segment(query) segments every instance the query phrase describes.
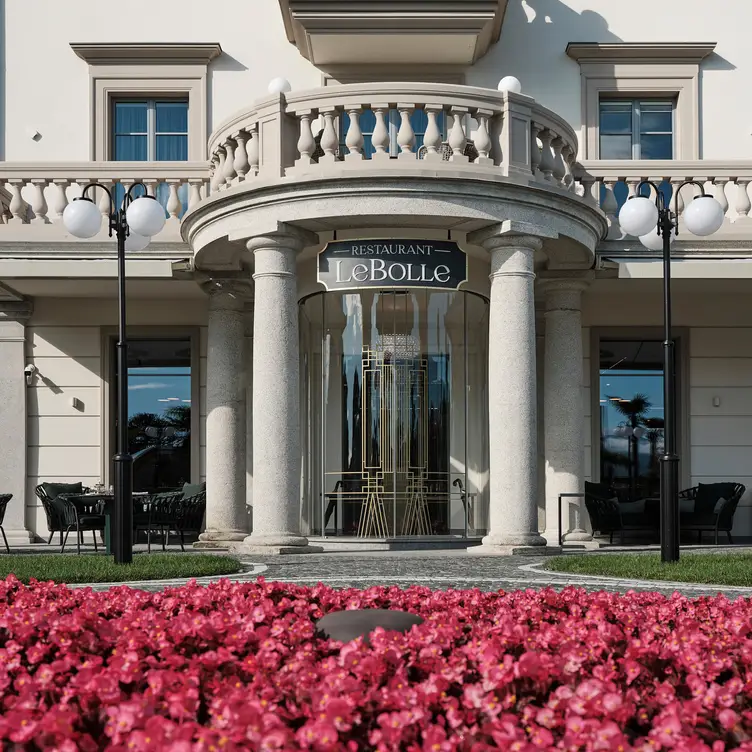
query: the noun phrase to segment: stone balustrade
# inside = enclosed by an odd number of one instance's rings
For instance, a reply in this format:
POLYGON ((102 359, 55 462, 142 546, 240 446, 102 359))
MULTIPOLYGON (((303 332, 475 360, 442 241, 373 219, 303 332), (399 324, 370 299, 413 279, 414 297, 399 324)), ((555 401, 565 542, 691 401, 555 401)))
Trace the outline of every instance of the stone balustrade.
POLYGON ((345 170, 396 170, 403 174, 417 174, 421 169, 462 171, 463 177, 477 175, 480 179, 495 175, 574 192, 576 187, 572 172, 578 148, 577 137, 569 125, 554 113, 538 105, 532 98, 493 90, 447 84, 409 83, 370 83, 331 86, 315 90, 269 96, 231 117, 210 138, 209 151, 212 168, 211 191, 221 191, 249 181, 324 177, 345 170), (425 129, 416 135, 413 115, 418 110, 425 129), (369 129, 362 127, 367 118, 369 129))
POLYGON ((752 228, 750 224, 752 208, 749 186, 752 181, 752 162, 738 161, 733 162, 708 160, 694 161, 644 160, 640 161, 592 160, 576 164, 574 175, 578 192, 598 203, 608 219, 609 227, 608 240, 618 240, 626 237, 619 225, 618 213, 625 200, 635 195, 641 181, 650 180, 658 186, 669 201, 673 212, 677 207, 680 221, 686 204, 701 191, 695 185, 687 185, 679 192, 678 207, 674 196, 678 187, 688 180, 693 180, 703 185, 705 192, 715 197, 725 209, 726 222, 717 235, 738 234, 750 235, 752 228))
MULTIPOLYGON (((136 181, 144 182, 150 195, 155 195, 165 208, 167 221, 164 238, 178 240, 181 216, 208 195, 209 171, 206 163, 171 162, 150 163, 134 162, 22 163, 0 162, 0 200, 2 207, 0 214, 0 240, 8 239, 13 227, 24 225, 58 225, 63 234, 62 215, 69 202, 80 195, 85 185, 91 182, 98 182, 105 185, 119 198, 136 181)), ((104 191, 97 191, 93 196, 103 214, 102 235, 107 233, 106 217, 110 209, 109 199, 104 191)))

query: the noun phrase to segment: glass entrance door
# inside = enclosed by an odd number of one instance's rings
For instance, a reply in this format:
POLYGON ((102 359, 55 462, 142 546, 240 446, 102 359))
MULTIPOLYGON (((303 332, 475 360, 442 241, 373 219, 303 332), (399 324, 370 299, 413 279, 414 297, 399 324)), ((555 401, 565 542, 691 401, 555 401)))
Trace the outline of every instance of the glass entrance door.
POLYGON ((303 528, 310 535, 321 534, 379 538, 482 534, 487 480, 486 378, 487 302, 477 296, 456 292, 411 290, 321 294, 308 299, 301 305, 303 445, 303 528))

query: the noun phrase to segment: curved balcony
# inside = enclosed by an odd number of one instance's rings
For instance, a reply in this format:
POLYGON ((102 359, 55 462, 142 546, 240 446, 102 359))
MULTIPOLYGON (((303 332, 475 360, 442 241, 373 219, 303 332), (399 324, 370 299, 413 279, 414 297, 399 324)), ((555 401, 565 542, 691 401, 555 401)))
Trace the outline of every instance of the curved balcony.
POLYGON ((548 229, 549 250, 560 247, 563 261, 579 265, 591 263, 595 245, 606 232, 606 221, 592 197, 592 186, 582 184, 573 176, 578 146, 576 134, 563 119, 526 96, 473 87, 420 83, 372 83, 335 86, 268 97, 233 115, 210 138, 211 196, 190 209, 183 223, 183 236, 195 250, 197 266, 205 249, 226 238, 241 240, 244 231, 276 222, 292 222, 314 231, 373 226, 416 226, 469 231, 506 220, 548 229), (416 135, 416 114, 423 127, 416 135))

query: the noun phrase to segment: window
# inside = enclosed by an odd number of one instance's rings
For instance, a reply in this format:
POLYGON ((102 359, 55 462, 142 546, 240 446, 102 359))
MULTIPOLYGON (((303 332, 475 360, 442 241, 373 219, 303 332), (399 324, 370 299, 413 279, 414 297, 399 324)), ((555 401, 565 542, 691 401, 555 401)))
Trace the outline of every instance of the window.
POLYGON ((674 102, 665 100, 616 100, 606 99, 600 101, 599 113, 600 159, 632 159, 637 160, 674 159, 674 102))
POLYGON ((116 161, 186 161, 188 157, 188 100, 149 100, 114 100, 113 107, 112 159, 116 161))
MULTIPOLYGON (((129 100, 114 100, 112 106, 112 135, 111 139, 112 157, 113 161, 186 161, 188 157, 188 101, 181 99, 156 99, 129 100)), ((160 182, 156 187, 156 197, 165 209, 169 198, 169 185, 160 182)), ((181 204, 180 218, 188 209, 188 186, 184 184, 177 189, 181 204)), ((120 205, 126 188, 121 184, 116 185, 116 203, 120 205)))
POLYGON ((601 340, 599 374, 600 480, 613 488, 620 501, 632 501, 659 496, 660 488, 659 457, 663 454, 664 440, 663 350, 661 340, 601 340))
MULTIPOLYGON (((130 341, 128 353, 129 441, 128 451, 133 455, 133 474, 134 490, 152 492, 179 487, 191 481, 192 397, 191 338, 169 339, 135 339, 130 341)), ((114 339, 111 346, 112 363, 117 363, 114 353, 114 339)), ((117 392, 116 385, 112 392, 113 401, 117 392)), ((115 372, 115 385, 119 375, 115 372)))
MULTIPOLYGON (((371 109, 366 109, 360 114, 359 123, 364 139, 363 155, 369 159, 375 152, 372 143, 372 136, 376 123, 375 113, 371 109)), ((425 133, 428 125, 428 117, 424 111, 416 109, 409 118, 415 134, 415 143, 414 149, 417 153, 423 145, 425 133)), ((401 123, 401 116, 398 110, 389 110, 387 124, 390 137, 390 155, 394 157, 398 155, 400 150, 397 141, 397 137, 401 123)), ((341 119, 340 136, 340 154, 350 153, 345 144, 346 137, 350 122, 350 116, 344 113, 341 119)), ((444 112, 437 114, 437 123, 443 137, 446 138, 446 120, 444 112)))

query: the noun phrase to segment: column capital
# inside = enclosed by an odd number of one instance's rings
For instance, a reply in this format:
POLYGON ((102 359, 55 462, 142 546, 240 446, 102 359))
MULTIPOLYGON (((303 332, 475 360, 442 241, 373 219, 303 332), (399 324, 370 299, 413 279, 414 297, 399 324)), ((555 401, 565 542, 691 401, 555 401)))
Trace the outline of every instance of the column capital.
POLYGON ((467 242, 475 245, 479 245, 490 251, 500 248, 508 248, 527 249, 533 251, 537 251, 541 249, 544 239, 555 239, 558 235, 548 228, 524 222, 509 220, 477 230, 468 234, 467 242))
POLYGON ((210 309, 215 310, 230 310, 243 311, 248 303, 253 300, 254 287, 251 279, 243 279, 232 277, 228 278, 222 277, 210 277, 199 283, 209 297, 210 309))
POLYGON ((261 249, 285 249, 300 252, 306 247, 320 244, 319 236, 315 233, 303 229, 288 223, 278 223, 275 226, 252 236, 243 238, 249 251, 254 252, 261 249))
POLYGON ((16 301, 0 302, 0 322, 7 321, 22 323, 26 323, 33 313, 33 302, 30 300, 25 300, 21 301, 16 301))
POLYGON ((581 311, 581 294, 587 289, 594 279, 594 271, 581 272, 561 273, 546 272, 539 273, 537 283, 540 292, 544 297, 545 313, 561 310, 581 311))

